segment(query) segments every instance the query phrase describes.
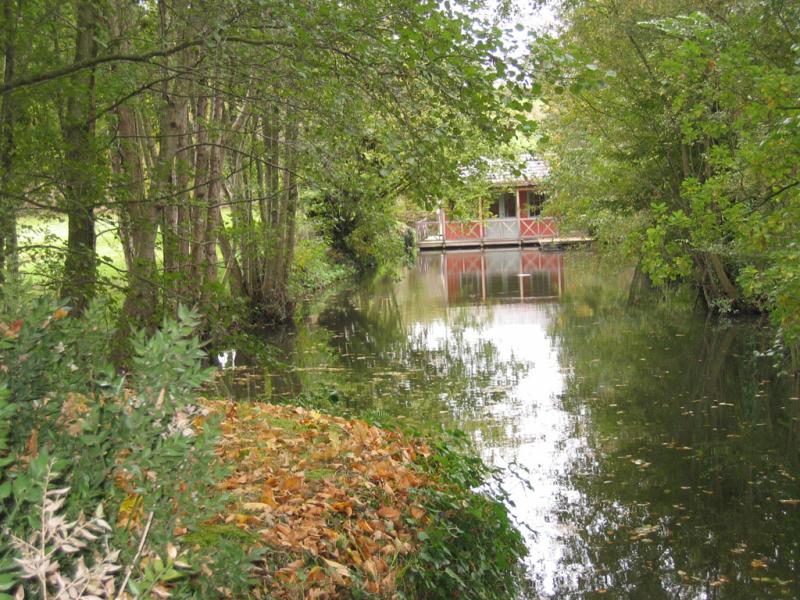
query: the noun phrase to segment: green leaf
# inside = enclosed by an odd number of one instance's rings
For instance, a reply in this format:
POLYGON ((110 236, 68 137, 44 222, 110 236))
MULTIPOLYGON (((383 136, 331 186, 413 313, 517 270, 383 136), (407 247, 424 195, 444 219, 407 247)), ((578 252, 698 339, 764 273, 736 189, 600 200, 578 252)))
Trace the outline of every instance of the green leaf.
POLYGON ((0 486, 0 500, 4 500, 9 497, 12 493, 12 481, 4 481, 0 486))
POLYGON ((14 573, 0 575, 0 592, 4 592, 10 590, 20 583, 19 579, 14 573))

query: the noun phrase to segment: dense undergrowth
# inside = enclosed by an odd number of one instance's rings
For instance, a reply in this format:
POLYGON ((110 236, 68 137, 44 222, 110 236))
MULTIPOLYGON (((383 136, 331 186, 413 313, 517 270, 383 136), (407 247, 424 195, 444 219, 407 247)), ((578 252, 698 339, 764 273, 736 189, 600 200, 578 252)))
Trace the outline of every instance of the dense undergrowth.
MULTIPOLYGON (((135 335, 130 370, 122 375, 109 365, 113 313, 97 303, 78 318, 56 301, 6 286, 0 308, 0 515, 3 530, 0 551, 0 597, 95 598, 156 597, 165 598, 268 597, 276 591, 264 586, 264 573, 274 573, 286 566, 285 548, 269 543, 269 534, 230 518, 236 486, 225 486, 243 456, 225 456, 220 424, 225 416, 212 411, 197 391, 213 372, 203 366, 201 343, 193 334, 199 316, 181 309, 178 321, 165 320, 156 333, 135 335)), ((499 498, 473 492, 492 472, 465 451, 464 441, 452 436, 430 443, 430 451, 408 459, 401 467, 417 474, 406 491, 425 516, 402 513, 410 520, 396 523, 410 531, 409 550, 391 563, 397 578, 391 587, 341 585, 322 592, 318 597, 510 598, 520 584, 519 560, 525 549, 499 498)), ((392 511, 384 514, 385 528, 395 528, 392 511)), ((264 468, 276 467, 277 456, 265 456, 264 468)), ((324 573, 335 573, 338 566, 322 563, 324 573)), ((365 487, 387 491, 368 478, 365 487)), ((353 491, 343 486, 344 503, 353 491)), ((382 435, 399 436, 368 425, 382 435)), ((303 561, 315 558, 306 552, 303 561)))

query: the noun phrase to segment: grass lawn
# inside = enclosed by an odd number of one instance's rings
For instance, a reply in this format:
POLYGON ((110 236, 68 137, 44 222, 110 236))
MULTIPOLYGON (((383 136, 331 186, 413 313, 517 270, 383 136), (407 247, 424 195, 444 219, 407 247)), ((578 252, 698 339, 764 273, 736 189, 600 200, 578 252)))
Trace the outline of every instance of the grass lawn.
MULTIPOLYGON (((18 216, 18 229, 20 252, 20 270, 31 277, 37 283, 45 284, 58 274, 52 270, 62 264, 68 233, 68 224, 65 215, 50 214, 22 215, 18 216)), ((111 216, 101 216, 97 223, 97 240, 96 249, 101 263, 99 269, 100 276, 118 286, 125 285, 125 261, 121 243, 117 235, 116 224, 111 216)))
MULTIPOLYGON (((35 283, 44 285, 59 278, 68 236, 68 225, 66 216, 54 213, 25 214, 18 217, 18 228, 21 271, 32 278, 35 283)), ((126 286, 126 266, 121 242, 118 236, 116 215, 105 213, 98 216, 96 227, 96 251, 100 260, 99 273, 101 278, 117 288, 126 286)), ((223 220, 230 227, 231 218, 229 210, 223 210, 223 220)), ((224 265, 220 258, 219 269, 219 278, 224 277, 224 265)), ((157 260, 161 264, 160 251, 157 260)))

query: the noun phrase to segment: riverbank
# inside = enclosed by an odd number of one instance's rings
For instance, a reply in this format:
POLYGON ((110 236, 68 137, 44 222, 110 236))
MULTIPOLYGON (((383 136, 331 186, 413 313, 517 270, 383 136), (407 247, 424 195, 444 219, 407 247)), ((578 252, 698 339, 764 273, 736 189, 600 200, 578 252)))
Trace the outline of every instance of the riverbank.
MULTIPOLYGON (((252 592, 254 596, 275 598, 400 597, 511 597, 521 582, 518 562, 525 548, 500 501, 472 491, 489 473, 480 461, 465 455, 455 439, 428 442, 415 436, 382 428, 359 419, 347 419, 300 407, 270 404, 208 401, 210 412, 224 416, 217 452, 223 465, 232 469, 217 490, 231 497, 226 512, 207 524, 210 532, 226 526, 237 528, 244 542, 261 551, 252 592)), ((203 530, 186 534, 189 541, 203 542, 203 530)))
POLYGON ((203 368, 199 338, 192 336, 200 316, 181 309, 179 322, 166 320, 155 335, 137 335, 131 371, 121 376, 107 363, 110 321, 99 304, 74 317, 57 302, 21 293, 0 310, 0 452, 0 523, 0 600, 13 597, 90 598, 326 598, 513 597, 521 582, 520 559, 525 547, 500 498, 474 492, 492 473, 466 449, 464 434, 446 434, 425 440, 410 432, 294 406, 237 401, 209 401, 200 396, 201 386, 213 377, 213 369, 203 368))

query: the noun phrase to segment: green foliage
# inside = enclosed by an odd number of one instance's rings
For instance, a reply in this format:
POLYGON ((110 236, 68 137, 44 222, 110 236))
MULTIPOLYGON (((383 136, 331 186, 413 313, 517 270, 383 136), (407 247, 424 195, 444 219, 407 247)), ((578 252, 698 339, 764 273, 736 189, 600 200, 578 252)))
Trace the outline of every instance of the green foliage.
POLYGON ((423 469, 444 485, 420 491, 417 500, 428 509, 432 523, 417 535, 422 546, 405 568, 401 586, 408 598, 449 598, 502 599, 516 597, 523 585, 523 559, 527 552, 522 536, 512 522, 501 493, 492 493, 488 484, 495 473, 474 454, 463 431, 448 431, 436 442, 431 456, 422 463, 423 469))
POLYGON ((793 5, 740 0, 722 6, 715 2, 674 0, 660 3, 567 2, 562 16, 567 26, 561 38, 544 40, 535 47, 533 63, 554 109, 548 127, 554 160, 554 210, 596 228, 603 239, 624 236, 629 249, 642 260, 642 268, 657 282, 684 280, 696 284, 711 307, 768 310, 788 340, 799 339, 797 246, 800 198, 796 167, 800 153, 800 127, 795 100, 800 92, 800 49, 790 32, 800 26, 800 11, 793 5), (624 227, 604 217, 610 212, 624 220, 635 219, 635 227, 624 227))
MULTIPOLYGON (((69 518, 92 512, 102 502, 110 521, 117 523, 111 544, 121 551, 123 561, 132 560, 148 514, 153 516, 147 539, 148 559, 134 569, 130 587, 144 593, 160 582, 175 580, 189 595, 193 586, 220 585, 220 578, 236 582, 239 590, 246 584, 249 559, 244 548, 227 549, 228 565, 213 568, 214 577, 193 577, 190 570, 173 570, 174 557, 162 550, 175 541, 173 531, 179 526, 192 531, 221 509, 225 499, 209 491, 222 476, 214 452, 217 427, 194 402, 195 389, 209 378, 212 369, 202 368, 200 343, 193 333, 199 321, 196 313, 180 308, 178 321, 166 320, 155 334, 137 333, 133 341, 132 373, 121 377, 107 364, 108 326, 102 307, 91 307, 80 317, 71 316, 61 305, 47 298, 20 293, 11 302, 7 295, 1 309, 0 366, 7 376, 0 395, 0 466, 1 515, 5 527, 18 538, 26 539, 41 526, 36 506, 41 501, 45 467, 62 473, 57 484, 71 488, 63 509, 69 518)), ((181 561, 198 564, 209 558, 186 548, 181 561)), ((0 559, 10 557, 10 549, 4 545, 0 559)))
MULTIPOLYGON (((193 2, 72 2, 53 6, 42 0, 9 0, 0 19, 7 79, 0 90, 0 159, 2 163, 0 224, 59 214, 62 235, 20 236, 23 272, 33 272, 53 289, 75 294, 78 308, 102 282, 127 292, 125 323, 152 328, 158 323, 158 308, 172 309, 180 302, 214 311, 222 289, 252 310, 251 317, 287 318, 304 285, 289 281, 296 219, 304 209, 296 190, 322 190, 341 205, 321 215, 321 230, 343 215, 354 220, 328 239, 361 268, 391 269, 402 263, 405 232, 398 223, 398 204, 405 202, 429 209, 442 197, 462 197, 460 167, 530 127, 531 102, 521 95, 525 76, 500 58, 507 50, 496 16, 483 2, 394 0, 345 3, 323 1, 314 6, 266 0, 233 0, 200 8, 193 2), (102 241, 111 232, 120 239, 111 252, 102 241), (97 64, 88 70, 75 63, 97 57, 97 64)), ((296 263, 302 280, 308 262, 296 263)))
POLYGON ((318 230, 334 252, 339 261, 346 261, 362 273, 379 270, 395 271, 402 265, 407 255, 405 239, 405 228, 399 220, 396 198, 376 190, 373 196, 366 196, 365 192, 317 193, 310 197, 309 216, 318 230))
POLYGON ((330 244, 327 238, 321 239, 314 230, 318 225, 312 225, 307 219, 301 219, 301 229, 303 233, 297 241, 289 283, 291 296, 300 299, 306 299, 333 288, 337 282, 345 281, 352 273, 352 269, 335 259, 330 252, 330 244))

